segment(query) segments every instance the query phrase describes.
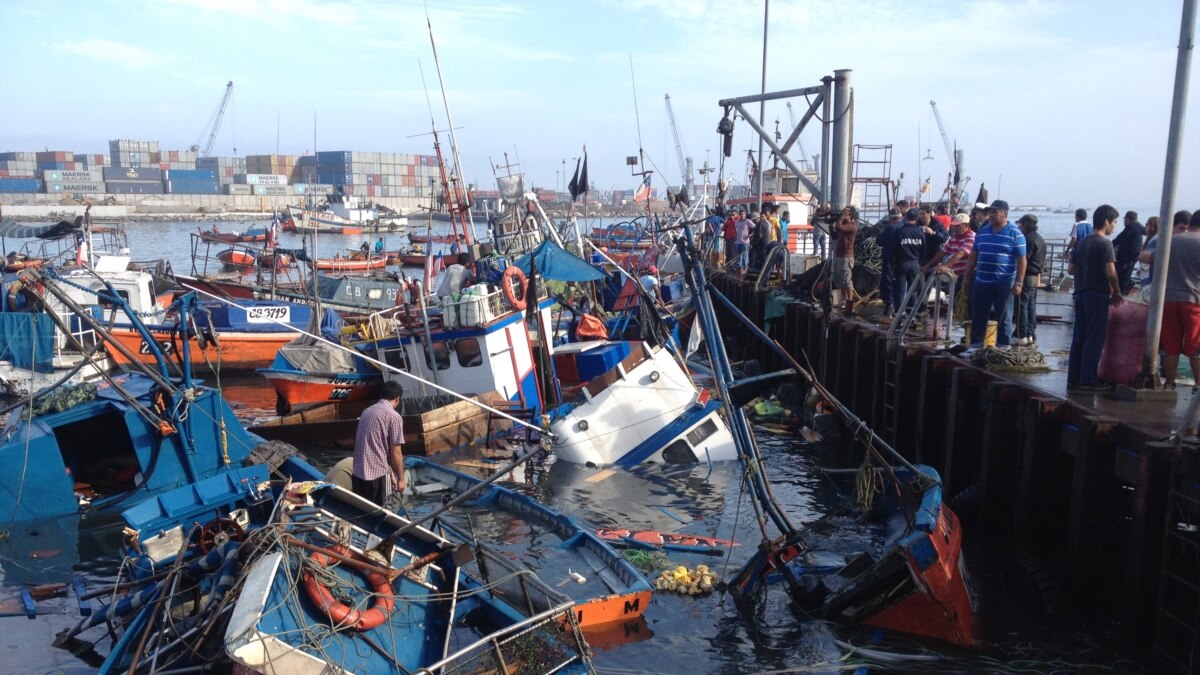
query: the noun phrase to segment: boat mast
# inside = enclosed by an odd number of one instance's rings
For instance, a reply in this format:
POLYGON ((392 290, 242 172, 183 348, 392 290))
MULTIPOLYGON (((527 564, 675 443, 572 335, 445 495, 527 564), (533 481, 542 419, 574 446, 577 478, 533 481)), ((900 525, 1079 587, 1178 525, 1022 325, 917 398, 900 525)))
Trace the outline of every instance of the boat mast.
POLYGON ((446 196, 447 206, 452 222, 456 228, 460 228, 468 245, 474 240, 474 223, 469 201, 463 192, 461 161, 459 155, 441 70, 430 20, 427 13, 427 25, 446 116, 450 138, 452 159, 457 176, 452 173, 448 180, 446 165, 441 154, 436 127, 433 129, 435 152, 438 158, 443 190, 446 196))

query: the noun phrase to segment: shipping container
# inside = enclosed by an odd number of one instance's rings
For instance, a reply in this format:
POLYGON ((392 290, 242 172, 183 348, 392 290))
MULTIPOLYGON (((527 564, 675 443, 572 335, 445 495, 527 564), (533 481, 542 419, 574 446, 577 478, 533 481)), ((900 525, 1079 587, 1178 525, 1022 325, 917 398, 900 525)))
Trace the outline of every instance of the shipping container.
POLYGON ((5 152, 0 154, 0 161, 36 161, 36 153, 30 152, 5 152))
POLYGON ((235 183, 251 185, 284 186, 288 185, 288 176, 279 174, 258 174, 247 173, 243 174, 235 174, 234 179, 235 183))
POLYGON ((106 181, 107 192, 111 194, 164 194, 164 188, 161 181, 111 181, 106 181))
POLYGON ((171 180, 175 181, 184 180, 194 180, 215 181, 216 177, 216 172, 212 169, 193 169, 189 170, 183 169, 172 169, 164 173, 164 180, 171 180))
POLYGON ((107 192, 106 185, 103 181, 72 181, 58 182, 46 181, 46 194, 101 194, 107 192))
POLYGON ((115 166, 102 169, 102 174, 105 181, 151 181, 160 182, 163 178, 163 173, 161 169, 153 167, 115 166))
POLYGON ((35 178, 4 178, 0 180, 0 193, 35 193, 39 192, 41 185, 41 181, 35 178))
POLYGON ((253 186, 241 184, 230 183, 225 185, 227 195, 251 195, 253 186))
POLYGON ((324 197, 333 190, 333 186, 328 184, 306 183, 292 185, 295 195, 309 195, 315 197, 324 197))
POLYGON ((318 159, 318 163, 323 164, 329 163, 336 164, 347 164, 353 162, 353 153, 348 151, 322 151, 315 153, 318 159))
POLYGON ((292 186, 286 185, 259 185, 251 185, 254 195, 265 196, 290 196, 294 194, 292 186))
POLYGON ((215 179, 208 181, 183 181, 169 180, 164 183, 165 192, 169 194, 202 194, 213 195, 220 194, 219 186, 215 179))
POLYGON ((84 169, 86 170, 58 171, 44 171, 42 177, 48 183, 54 182, 58 183, 65 182, 102 182, 104 178, 102 169, 84 169))

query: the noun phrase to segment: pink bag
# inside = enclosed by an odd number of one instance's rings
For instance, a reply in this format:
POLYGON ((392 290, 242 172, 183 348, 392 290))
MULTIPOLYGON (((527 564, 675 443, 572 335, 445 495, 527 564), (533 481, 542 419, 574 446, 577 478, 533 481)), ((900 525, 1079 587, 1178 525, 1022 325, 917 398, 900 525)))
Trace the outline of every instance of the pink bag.
POLYGON ((1100 380, 1112 384, 1131 385, 1141 371, 1146 338, 1146 329, 1148 313, 1148 306, 1143 304, 1126 300, 1120 307, 1110 308, 1105 345, 1100 360, 1098 374, 1100 380))

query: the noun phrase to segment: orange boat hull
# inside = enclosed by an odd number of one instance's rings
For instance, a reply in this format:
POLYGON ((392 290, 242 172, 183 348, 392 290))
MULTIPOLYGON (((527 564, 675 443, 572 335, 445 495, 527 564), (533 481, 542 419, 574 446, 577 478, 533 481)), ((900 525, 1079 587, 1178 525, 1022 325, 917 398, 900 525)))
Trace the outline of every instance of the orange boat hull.
POLYGON ((615 622, 628 621, 641 617, 645 611, 653 595, 653 591, 647 590, 626 594, 615 594, 602 597, 576 604, 574 608, 578 625, 583 629, 610 624, 615 622))
POLYGON ((321 271, 341 272, 356 271, 366 271, 385 268, 387 264, 387 257, 381 257, 368 260, 342 259, 332 259, 318 260, 313 263, 314 268, 321 271))
MULTIPOLYGON (((268 366, 282 347, 295 337, 290 333, 217 332, 217 338, 220 342, 220 349, 210 344, 207 350, 202 351, 193 335, 189 348, 191 364, 195 367, 210 364, 223 370, 252 370, 268 366)), ((115 328, 111 331, 118 341, 139 357, 139 362, 153 364, 155 360, 140 334, 131 329, 115 328)), ((173 342, 169 332, 152 330, 151 334, 159 344, 159 349, 173 359, 175 350, 182 347, 177 336, 173 342)), ((130 360, 114 348, 110 353, 115 362, 128 365, 130 360)))

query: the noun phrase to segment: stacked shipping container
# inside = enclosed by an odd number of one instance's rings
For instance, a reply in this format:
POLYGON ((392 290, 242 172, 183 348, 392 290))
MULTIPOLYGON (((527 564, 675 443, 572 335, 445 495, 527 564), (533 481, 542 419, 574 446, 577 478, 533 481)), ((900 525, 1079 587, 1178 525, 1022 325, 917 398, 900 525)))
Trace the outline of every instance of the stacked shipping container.
POLYGON ((436 184, 440 181, 436 156, 394 153, 337 151, 317 152, 316 178, 319 183, 344 186, 347 192, 362 197, 429 197, 431 181, 436 184))
POLYGON ((219 187, 234 183, 234 175, 247 173, 247 163, 245 158, 235 157, 204 157, 196 159, 196 169, 214 170, 219 187))
POLYGON ((152 160, 152 155, 159 153, 159 145, 158 141, 109 140, 109 154, 112 167, 133 167, 150 166, 158 163, 152 160))
POLYGON ((6 152, 0 154, 0 178, 36 178, 36 154, 31 152, 6 152))
POLYGON ((163 171, 156 167, 115 166, 102 169, 102 174, 109 194, 164 194, 163 177, 163 171))
POLYGON ((170 169, 164 172, 164 189, 167 194, 205 194, 214 195, 220 192, 214 169, 194 169, 188 170, 170 169))
POLYGON ((60 171, 54 170, 43 170, 43 177, 45 192, 49 194, 102 194, 106 192, 102 167, 93 169, 69 170, 60 171))

